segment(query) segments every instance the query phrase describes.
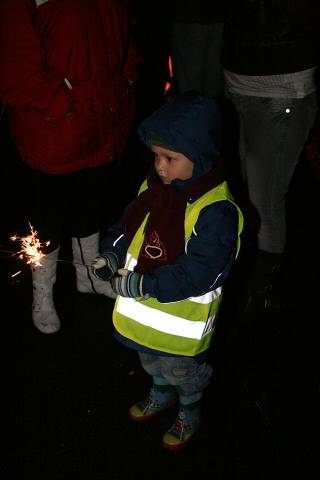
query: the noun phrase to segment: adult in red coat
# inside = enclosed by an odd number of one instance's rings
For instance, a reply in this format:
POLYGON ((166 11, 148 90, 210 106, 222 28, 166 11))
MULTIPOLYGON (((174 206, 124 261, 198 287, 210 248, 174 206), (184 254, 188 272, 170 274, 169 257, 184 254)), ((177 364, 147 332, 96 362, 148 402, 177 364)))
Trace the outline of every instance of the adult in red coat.
POLYGON ((53 303, 52 290, 56 275, 56 268, 62 236, 71 236, 74 262, 76 266, 78 291, 112 295, 110 287, 93 279, 88 267, 98 252, 102 197, 110 187, 112 166, 123 153, 135 113, 135 97, 133 83, 137 79, 141 57, 132 43, 132 23, 127 0, 0 0, 0 99, 6 106, 12 136, 22 160, 22 170, 31 192, 28 219, 39 233, 40 241, 51 240, 41 267, 33 267, 32 275, 34 288, 33 309, 33 320, 37 328, 44 333, 55 333, 61 325, 53 303))

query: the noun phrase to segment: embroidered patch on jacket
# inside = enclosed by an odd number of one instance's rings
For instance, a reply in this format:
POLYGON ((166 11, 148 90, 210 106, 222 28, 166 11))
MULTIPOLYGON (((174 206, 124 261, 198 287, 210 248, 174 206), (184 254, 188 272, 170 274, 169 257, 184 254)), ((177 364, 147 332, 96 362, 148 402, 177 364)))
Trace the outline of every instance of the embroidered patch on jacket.
POLYGON ((153 232, 147 237, 146 238, 146 243, 144 249, 143 255, 146 257, 154 259, 161 259, 166 260, 167 256, 165 247, 163 243, 161 241, 157 232, 153 232))

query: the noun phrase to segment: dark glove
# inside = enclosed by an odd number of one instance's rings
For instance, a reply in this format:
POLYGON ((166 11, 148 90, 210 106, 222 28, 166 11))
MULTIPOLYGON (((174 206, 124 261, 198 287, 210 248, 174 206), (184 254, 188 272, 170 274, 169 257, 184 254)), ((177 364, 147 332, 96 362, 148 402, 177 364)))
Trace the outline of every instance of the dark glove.
POLYGON ((95 259, 91 266, 92 270, 94 276, 105 281, 109 281, 114 275, 117 271, 119 267, 119 260, 116 254, 112 252, 103 252, 100 256, 95 259))
POLYGON ((114 292, 118 295, 125 297, 135 298, 138 297, 143 297, 142 287, 143 275, 139 274, 135 272, 123 269, 121 269, 117 272, 121 275, 116 276, 111 279, 111 286, 114 292))

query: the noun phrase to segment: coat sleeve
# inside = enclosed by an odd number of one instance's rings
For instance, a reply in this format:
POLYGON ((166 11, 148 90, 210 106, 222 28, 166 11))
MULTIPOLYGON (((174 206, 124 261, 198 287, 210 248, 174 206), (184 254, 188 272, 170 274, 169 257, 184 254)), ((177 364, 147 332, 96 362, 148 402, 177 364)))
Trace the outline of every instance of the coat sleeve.
POLYGON ((65 83, 64 78, 56 73, 46 69, 45 52, 41 45, 41 39, 35 23, 36 9, 34 3, 29 0, 1 0, 0 8, 0 98, 3 102, 16 109, 36 109, 46 116, 48 120, 57 121, 70 110, 73 99, 73 92, 65 83))
POLYGON ((100 253, 107 252, 112 252, 116 254, 119 260, 120 266, 123 267, 125 263, 126 255, 129 245, 128 240, 123 230, 121 220, 110 227, 109 228, 106 236, 101 239, 99 249, 100 253))
POLYGON ((239 217, 236 207, 230 201, 220 201, 203 209, 195 226, 192 234, 186 246, 185 254, 178 257, 174 264, 160 267, 152 273, 144 275, 142 289, 144 294, 148 294, 161 302, 172 302, 203 294, 222 285, 228 276, 236 255, 239 217))

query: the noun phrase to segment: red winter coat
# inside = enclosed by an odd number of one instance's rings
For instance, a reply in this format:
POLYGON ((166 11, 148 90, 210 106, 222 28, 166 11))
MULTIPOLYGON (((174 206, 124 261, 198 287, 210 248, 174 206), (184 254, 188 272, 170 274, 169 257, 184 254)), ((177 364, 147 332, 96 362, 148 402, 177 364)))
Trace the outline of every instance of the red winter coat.
POLYGON ((7 104, 12 134, 24 162, 38 170, 55 174, 73 172, 83 168, 102 165, 121 155, 127 139, 133 117, 135 104, 133 90, 127 80, 137 80, 140 56, 131 43, 131 23, 126 0, 0 0, 0 100, 7 104))

